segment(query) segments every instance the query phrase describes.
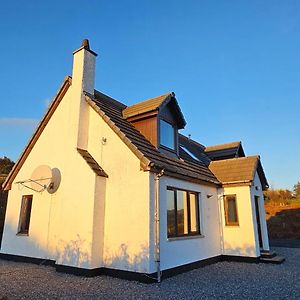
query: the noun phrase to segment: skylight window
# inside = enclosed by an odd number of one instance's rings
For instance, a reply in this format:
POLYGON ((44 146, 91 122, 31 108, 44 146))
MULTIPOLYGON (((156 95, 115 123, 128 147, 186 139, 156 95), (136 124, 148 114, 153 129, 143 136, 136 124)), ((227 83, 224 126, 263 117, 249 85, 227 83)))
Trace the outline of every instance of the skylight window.
POLYGON ((200 160, 191 152, 185 147, 181 145, 179 146, 186 152, 194 159, 198 161, 200 160))

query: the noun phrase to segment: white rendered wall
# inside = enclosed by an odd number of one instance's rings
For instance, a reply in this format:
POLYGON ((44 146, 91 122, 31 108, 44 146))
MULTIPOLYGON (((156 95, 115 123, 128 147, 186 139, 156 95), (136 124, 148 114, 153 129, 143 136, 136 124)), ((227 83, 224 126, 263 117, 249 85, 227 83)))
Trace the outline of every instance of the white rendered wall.
POLYGON ((77 127, 71 113, 72 99, 72 90, 69 89, 20 170, 14 182, 30 178, 32 172, 37 166, 44 164, 57 168, 61 171, 62 179, 61 184, 57 192, 51 195, 46 192, 37 193, 13 183, 9 195, 1 253, 5 253, 56 260, 57 264, 62 264, 86 268, 94 268, 104 266, 111 268, 143 272, 149 272, 149 238, 150 232, 149 225, 150 221, 149 180, 150 173, 141 171, 139 160, 93 109, 89 108, 87 116, 89 120, 88 150, 108 174, 109 178, 97 177, 84 160, 76 151, 76 131, 77 127), (21 200, 23 194, 33 194, 33 201, 30 225, 29 236, 16 236, 19 219, 21 200), (101 141, 103 136, 108 140, 104 146, 101 141))
POLYGON ((259 196, 259 204, 258 202, 259 208, 260 222, 262 237, 263 246, 263 250, 270 250, 269 243, 267 225, 266 220, 266 216, 264 202, 264 197, 262 188, 260 180, 258 175, 256 171, 253 184, 251 187, 251 197, 253 208, 253 220, 255 228, 256 234, 255 236, 257 252, 260 251, 259 246, 259 240, 257 230, 257 224, 255 206, 255 196, 259 196))
POLYGON ((104 241, 103 252, 103 266, 109 268, 125 270, 145 273, 149 273, 149 247, 150 225, 150 173, 141 171, 139 160, 128 147, 96 112, 90 107, 89 114, 89 125, 90 123, 88 150, 109 176, 106 180, 105 205, 104 241), (106 139, 106 143, 102 143, 102 138, 106 139))
MULTIPOLYGON (((164 176, 160 180, 160 248, 161 270, 163 270, 190 263, 201 260, 217 256, 221 254, 220 247, 220 235, 219 212, 217 196, 217 189, 213 187, 192 183, 164 176), (168 186, 194 191, 200 193, 200 224, 202 236, 170 239, 167 236, 167 215, 166 194, 168 186), (207 198, 208 193, 213 197, 207 198)), ((151 265, 151 272, 155 272, 155 264, 154 261, 151 265)), ((154 189, 153 187, 152 200, 154 202, 154 189)))
POLYGON ((63 264, 87 268, 92 268, 92 243, 94 236, 93 230, 95 187, 96 176, 81 156, 76 151, 77 128, 78 117, 74 114, 72 88, 69 89, 33 148, 15 179, 9 194, 1 252, 5 253, 56 260, 58 264, 63 264), (56 167, 60 170, 62 179, 58 191, 52 195, 46 192, 38 193, 16 184, 17 181, 29 179, 33 171, 37 166, 46 164, 52 168, 56 167), (33 199, 29 232, 28 236, 16 235, 18 227, 20 208, 22 195, 33 194, 33 199))
POLYGON ((255 233, 255 229, 253 221, 253 208, 250 190, 250 186, 236 186, 232 187, 225 187, 219 191, 225 195, 236 195, 239 226, 229 226, 225 225, 224 202, 223 197, 219 197, 219 200, 222 213, 223 239, 223 244, 222 246, 223 254, 228 255, 243 256, 256 257, 260 255, 258 250, 257 252, 255 233))

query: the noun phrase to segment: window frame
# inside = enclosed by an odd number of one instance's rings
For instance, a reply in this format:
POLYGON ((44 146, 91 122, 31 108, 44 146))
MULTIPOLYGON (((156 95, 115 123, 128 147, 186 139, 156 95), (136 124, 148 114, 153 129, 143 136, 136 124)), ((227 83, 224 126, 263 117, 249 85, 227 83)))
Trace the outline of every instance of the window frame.
POLYGON ((177 141, 176 130, 175 125, 163 118, 159 118, 159 145, 160 147, 169 151, 176 152, 177 146, 177 141), (173 131, 173 139, 174 143, 173 148, 171 148, 163 144, 162 145, 162 141, 161 122, 162 121, 168 124, 172 127, 173 131))
MULTIPOLYGON (((193 191, 181 188, 171 187, 172 186, 167 186, 167 191, 173 191, 174 195, 174 222, 175 234, 169 236, 168 233, 168 219, 167 221, 167 238, 170 239, 182 238, 189 237, 198 236, 202 236, 201 228, 200 207, 200 192, 193 191), (178 234, 177 206, 177 191, 183 191, 187 193, 187 215, 188 229, 188 233, 186 234, 178 234), (197 224, 198 230, 196 231, 191 231, 191 219, 190 198, 190 194, 194 194, 197 204, 197 211, 196 209, 197 217, 197 224)), ((168 218, 168 214, 167 217, 168 218)))
POLYGON ((23 195, 22 197, 20 210, 18 228, 17 235, 29 235, 30 222, 31 218, 32 205, 33 199, 33 195, 23 195), (30 206, 29 211, 25 216, 24 212, 23 212, 25 208, 24 207, 25 205, 29 205, 30 206), (27 228, 25 228, 25 230, 21 228, 23 222, 24 222, 28 223, 27 228), (29 219, 27 220, 23 220, 23 218, 29 219), (30 204, 28 204, 28 201, 30 201, 30 204))
POLYGON ((239 217, 238 212, 237 195, 235 194, 227 194, 229 195, 224 195, 224 202, 223 200, 224 210, 225 226, 239 226, 239 217), (228 218, 228 198, 233 198, 234 196, 235 201, 235 205, 236 221, 234 222, 229 221, 228 218))

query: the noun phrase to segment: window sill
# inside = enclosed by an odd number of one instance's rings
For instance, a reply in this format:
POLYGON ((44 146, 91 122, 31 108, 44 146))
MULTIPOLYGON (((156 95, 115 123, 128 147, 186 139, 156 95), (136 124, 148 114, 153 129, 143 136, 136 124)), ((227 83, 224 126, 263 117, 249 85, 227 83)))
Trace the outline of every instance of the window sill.
POLYGON ((29 234, 27 233, 17 233, 16 236, 29 236, 29 234))
POLYGON ((174 148, 170 148, 161 144, 160 143, 159 148, 161 148, 162 149, 173 153, 176 154, 177 152, 175 148, 174 146, 174 148))
POLYGON ((195 239, 199 238, 203 238, 206 236, 199 234, 201 235, 197 235, 185 236, 175 237, 167 238, 167 241, 171 241, 169 242, 173 241, 184 240, 195 239))

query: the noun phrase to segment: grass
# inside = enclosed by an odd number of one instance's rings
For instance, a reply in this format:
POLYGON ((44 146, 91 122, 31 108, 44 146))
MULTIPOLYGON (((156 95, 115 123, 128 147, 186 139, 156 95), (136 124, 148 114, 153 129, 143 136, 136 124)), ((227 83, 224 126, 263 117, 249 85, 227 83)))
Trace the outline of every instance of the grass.
POLYGON ((290 203, 293 204, 300 205, 300 198, 296 198, 298 199, 292 199, 290 203))

